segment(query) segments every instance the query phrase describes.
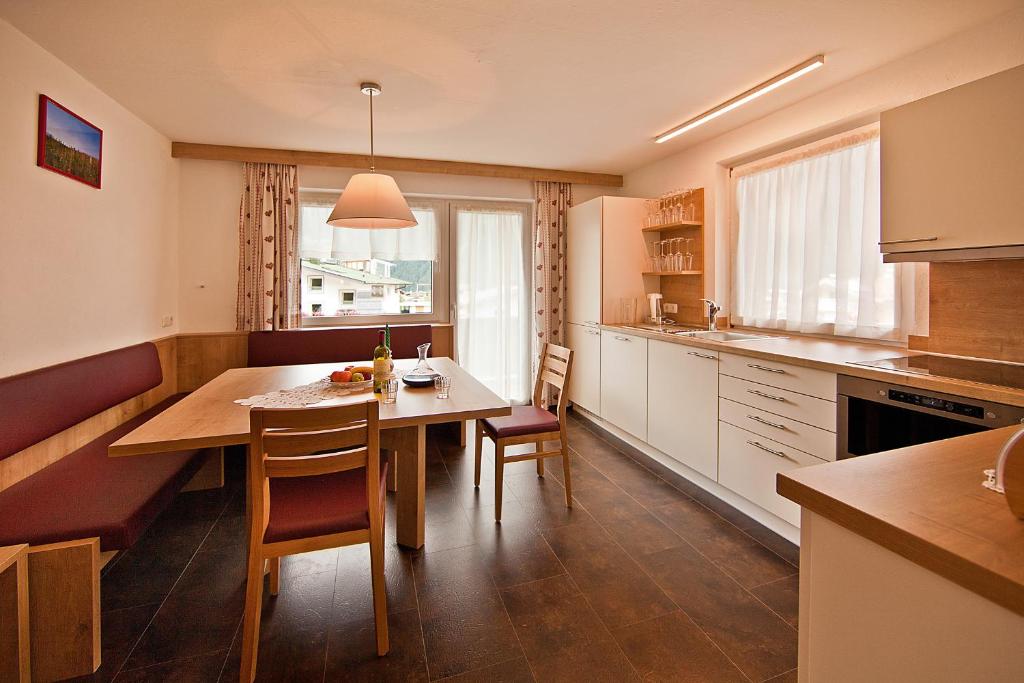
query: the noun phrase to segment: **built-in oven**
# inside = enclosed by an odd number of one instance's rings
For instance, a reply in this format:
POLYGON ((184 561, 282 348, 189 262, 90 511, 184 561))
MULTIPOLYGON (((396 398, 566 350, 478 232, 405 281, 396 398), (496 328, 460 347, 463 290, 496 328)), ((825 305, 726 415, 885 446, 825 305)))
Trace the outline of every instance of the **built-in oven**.
POLYGON ((848 376, 840 375, 838 379, 837 422, 837 459, 843 459, 915 445, 1021 423, 1024 419, 1024 408, 1011 406, 848 376))

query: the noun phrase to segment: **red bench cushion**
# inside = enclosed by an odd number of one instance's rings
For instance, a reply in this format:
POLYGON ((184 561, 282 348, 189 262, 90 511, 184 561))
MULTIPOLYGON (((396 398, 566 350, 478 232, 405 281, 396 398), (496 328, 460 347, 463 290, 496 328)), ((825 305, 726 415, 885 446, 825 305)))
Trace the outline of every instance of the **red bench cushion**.
POLYGON ((183 394, 169 398, 33 475, 0 492, 0 546, 18 543, 36 545, 99 536, 102 550, 124 549, 132 545, 155 518, 201 466, 203 452, 195 450, 173 453, 110 458, 106 453, 109 445, 181 398, 183 394))
POLYGON ((157 350, 154 344, 148 342, 0 379, 0 460, 20 451, 103 411, 159 385, 163 379, 157 350))
MULTIPOLYGON (((368 505, 366 493, 366 468, 362 468, 327 475, 286 478, 271 478, 270 483, 270 507, 268 525, 264 535, 264 542, 268 543, 320 536, 369 528, 368 505)), ((383 458, 380 468, 380 485, 383 498, 388 462, 383 458)))
MULTIPOLYGON (((369 361, 378 342, 379 326, 350 328, 305 329, 251 332, 248 336, 248 367, 255 367, 348 361, 369 361)), ((413 325, 392 328, 392 353, 394 358, 417 358, 416 346, 431 341, 431 325, 413 325)))
POLYGON ((532 406, 512 406, 512 415, 485 419, 484 423, 496 437, 501 438, 559 431, 559 424, 557 416, 546 410, 532 406))

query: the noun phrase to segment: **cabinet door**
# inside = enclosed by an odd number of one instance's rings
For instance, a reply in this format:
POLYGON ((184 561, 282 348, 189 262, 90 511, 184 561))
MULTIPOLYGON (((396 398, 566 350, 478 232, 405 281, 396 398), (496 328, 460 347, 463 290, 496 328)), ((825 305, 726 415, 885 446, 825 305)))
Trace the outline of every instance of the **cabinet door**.
POLYGON ((1019 191, 1024 180, 1024 128, 1021 124, 1021 113, 1024 109, 1024 66, 1019 66, 881 113, 881 251, 889 253, 1016 245, 1024 243, 1021 216, 1024 212, 1024 192, 1019 191))
POLYGON ((602 279, 602 198, 597 198, 569 209, 567 224, 567 242, 570 246, 567 252, 566 277, 566 322, 595 326, 601 323, 602 279))
POLYGON ((647 257, 646 244, 642 230, 645 211, 643 199, 624 197, 603 197, 602 230, 603 249, 602 268, 603 300, 602 309, 602 324, 630 322, 623 319, 622 299, 639 300, 641 308, 646 305, 645 295, 646 291, 643 271, 647 269, 647 257))
POLYGON ((598 328, 570 323, 566 326, 569 347, 574 350, 573 366, 568 389, 572 403, 596 415, 601 416, 600 396, 601 368, 601 333, 598 328))
POLYGON ((646 441, 647 425, 647 339, 615 331, 603 330, 601 334, 601 402, 602 418, 626 432, 646 441))
POLYGON ((650 339, 648 346, 648 444, 715 481, 718 477, 718 356, 716 352, 650 339))

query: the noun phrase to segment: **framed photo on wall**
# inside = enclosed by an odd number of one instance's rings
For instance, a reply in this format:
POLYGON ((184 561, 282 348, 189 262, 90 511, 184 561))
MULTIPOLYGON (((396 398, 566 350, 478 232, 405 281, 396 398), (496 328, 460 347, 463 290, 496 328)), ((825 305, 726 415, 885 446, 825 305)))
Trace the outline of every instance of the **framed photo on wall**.
POLYGON ((101 169, 103 134, 102 130, 42 93, 39 99, 39 113, 37 165, 96 188, 101 188, 101 169))

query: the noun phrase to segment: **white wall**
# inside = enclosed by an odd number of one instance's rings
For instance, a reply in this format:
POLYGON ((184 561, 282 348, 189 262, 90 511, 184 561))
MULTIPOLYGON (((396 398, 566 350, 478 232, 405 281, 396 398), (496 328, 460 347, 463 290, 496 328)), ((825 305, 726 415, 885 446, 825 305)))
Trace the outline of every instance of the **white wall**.
POLYGON ((679 187, 704 187, 707 242, 705 256, 705 294, 728 306, 728 278, 729 190, 728 166, 746 161, 877 120, 882 111, 1024 63, 1024 9, 1020 9, 852 79, 765 117, 654 163, 626 173, 623 194, 629 196, 654 196, 679 187))
MULTIPOLYGON (((181 160, 180 205, 180 329, 184 332, 221 331, 234 329, 238 249, 238 219, 242 172, 240 163, 181 160)), ((486 198, 533 200, 533 182, 521 180, 421 173, 392 173, 402 190, 407 193, 486 198)), ((350 176, 360 170, 307 166, 300 166, 298 171, 300 188, 309 190, 318 189, 339 191, 345 187, 350 176)), ((578 203, 603 194, 616 194, 618 189, 574 184, 574 201, 578 203)))
POLYGON ((176 327, 161 328, 161 315, 177 316, 177 230, 178 164, 169 156, 171 142, 7 23, 0 19, 0 377, 176 332, 176 327), (36 166, 38 95, 44 93, 103 129, 102 189, 96 189, 36 166))

